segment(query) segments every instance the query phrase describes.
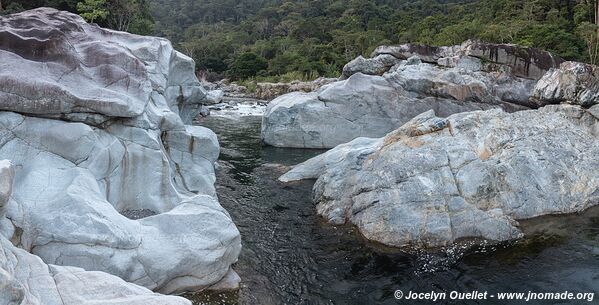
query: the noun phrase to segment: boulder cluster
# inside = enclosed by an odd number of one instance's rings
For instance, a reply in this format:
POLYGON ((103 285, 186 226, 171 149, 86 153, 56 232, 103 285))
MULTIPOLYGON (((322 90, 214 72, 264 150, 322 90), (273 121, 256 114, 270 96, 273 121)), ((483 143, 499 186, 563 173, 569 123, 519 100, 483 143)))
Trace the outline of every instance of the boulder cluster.
POLYGON ((285 182, 302 179, 316 179, 313 191, 318 213, 334 224, 353 224, 369 240, 396 247, 437 248, 464 242, 499 242, 520 238, 523 234, 518 221, 544 215, 580 212, 599 203, 599 102, 598 67, 578 62, 567 62, 547 52, 513 45, 495 45, 468 41, 459 46, 435 47, 409 45, 377 47, 370 60, 360 57, 346 65, 342 80, 312 93, 294 93, 279 97, 270 104, 263 119, 262 137, 266 143, 277 146, 315 148, 334 148, 295 167, 279 179, 285 182))
MULTIPOLYGON (((241 251, 240 234, 227 211, 220 206, 214 186, 219 143, 212 130, 190 124, 206 105, 220 102, 225 93, 219 90, 207 91, 196 78, 192 59, 174 50, 168 40, 102 29, 71 13, 43 8, 0 17, 0 254, 0 304, 191 304, 183 298, 158 294, 237 287, 240 279, 231 267, 241 251)), ((318 213, 334 224, 354 224, 367 239, 397 247, 436 248, 467 241, 506 241, 523 236, 519 221, 548 214, 577 213, 599 203, 599 68, 585 63, 567 62, 549 52, 512 45, 467 41, 460 45, 445 47, 407 45, 378 47, 369 59, 359 57, 345 66, 341 81, 324 80, 291 86, 279 84, 264 85, 264 94, 269 96, 293 90, 310 91, 288 93, 271 101, 263 118, 262 137, 266 144, 283 147, 332 149, 291 169, 280 180, 316 179, 313 191, 318 213)))
MULTIPOLYGON (((444 117, 460 112, 500 108, 509 112, 539 107, 539 101, 532 98, 537 81, 550 69, 558 67, 564 60, 545 51, 513 45, 494 45, 471 41, 467 41, 460 45, 448 47, 431 47, 408 44, 399 46, 381 46, 374 51, 370 59, 359 57, 346 65, 343 70, 343 80, 327 85, 311 93, 294 93, 277 98, 270 103, 263 120, 262 137, 266 144, 282 147, 315 148, 330 148, 359 137, 381 137, 423 112, 431 110, 444 117)), ((545 99, 542 103, 551 102, 545 99)))
POLYGON ((231 266, 237 259, 241 248, 239 232, 227 212, 219 204, 216 196, 214 164, 219 154, 219 145, 215 134, 207 128, 189 125, 204 103, 210 103, 211 95, 200 84, 194 73, 194 61, 174 50, 168 40, 108 30, 87 23, 77 15, 46 8, 0 17, 0 159, 10 160, 1 163, 0 277, 7 279, 0 286, 0 304, 17 304, 190 304, 186 299, 155 294, 149 290, 164 293, 177 293, 205 288, 235 286, 239 281, 231 266))

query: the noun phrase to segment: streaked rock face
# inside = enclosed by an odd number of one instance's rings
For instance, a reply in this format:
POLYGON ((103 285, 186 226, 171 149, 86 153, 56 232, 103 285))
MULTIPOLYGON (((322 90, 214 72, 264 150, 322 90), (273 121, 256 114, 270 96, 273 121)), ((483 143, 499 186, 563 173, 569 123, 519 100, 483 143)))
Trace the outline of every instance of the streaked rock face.
POLYGON ((557 69, 553 69, 543 76, 536 85, 534 89, 534 97, 536 102, 540 104, 557 103, 567 103, 590 107, 599 103, 599 67, 592 65, 576 62, 565 62, 557 69))
POLYGON ((390 55, 398 59, 407 59, 413 56, 418 56, 422 61, 441 65, 451 67, 455 66, 458 58, 465 57, 479 58, 482 62, 481 70, 488 72, 501 71, 506 72, 518 77, 538 80, 549 70, 553 68, 557 68, 564 60, 558 56, 546 51, 534 48, 530 48, 511 44, 494 44, 471 40, 468 40, 460 45, 450 46, 427 46, 412 44, 405 44, 397 46, 381 46, 375 49, 370 57, 375 58, 382 55, 390 55))
POLYGON ((420 113, 434 109, 439 116, 446 116, 461 112, 494 108, 500 108, 510 111, 526 109, 533 104, 529 100, 535 81, 518 77, 505 73, 481 71, 481 60, 467 57, 459 59, 455 67, 451 68, 423 62, 418 58, 413 57, 393 67, 381 76, 358 73, 351 75, 348 79, 330 84, 312 93, 293 93, 282 96, 270 102, 263 118, 262 137, 266 144, 282 147, 315 148, 330 148, 352 140, 358 137, 381 137, 405 123, 420 113))
POLYGON ((361 136, 368 137, 380 137, 400 126, 424 111, 433 110, 441 117, 460 112, 496 108, 512 111, 538 107, 547 104, 531 100, 532 91, 537 81, 547 71, 558 66, 564 60, 548 52, 509 44, 490 44, 474 41, 467 41, 460 45, 441 47, 423 46, 411 44, 378 47, 369 58, 358 57, 344 67, 342 76, 345 80, 326 86, 310 94, 293 93, 273 100, 264 114, 262 136, 266 144, 283 147, 330 148, 361 136))
POLYGON ((342 78, 347 78, 354 74, 359 73, 370 75, 382 75, 395 65, 400 63, 402 60, 395 57, 395 56, 388 54, 383 54, 367 59, 361 56, 360 56, 346 64, 343 69, 342 74, 342 78))
POLYGON ((334 224, 350 223, 356 226, 366 238, 392 246, 438 247, 473 238, 494 241, 510 240, 521 236, 517 220, 545 215, 578 212, 599 203, 599 141, 599 121, 592 111, 577 106, 561 105, 549 105, 537 110, 522 111, 510 114, 497 109, 456 114, 444 118, 436 117, 432 111, 424 113, 382 138, 360 138, 339 146, 296 167, 281 177, 280 180, 316 179, 314 194, 318 213, 334 224))
MULTIPOLYGON (((169 293, 200 289, 214 285, 231 272, 230 265, 236 261, 241 247, 239 233, 228 214, 217 202, 214 184, 214 164, 220 151, 215 133, 206 128, 187 125, 205 101, 206 92, 195 77, 193 60, 174 50, 167 40, 107 30, 85 23, 78 15, 42 8, 0 18, 0 110, 0 149, 0 159, 10 159, 15 169, 14 191, 9 204, 5 207, 7 220, 2 222, 0 233, 20 248, 41 258, 45 264, 73 266, 90 271, 102 271, 159 292, 169 293), (126 219, 120 212, 137 210, 149 211, 151 216, 137 220, 126 219)), ((67 278, 80 271, 55 267, 67 278)), ((96 273, 89 275, 92 281, 96 273)))
POLYGON ((0 89, 0 109, 47 117, 57 117, 84 121, 91 117, 101 121, 114 117, 138 117, 144 112, 152 99, 159 99, 151 94, 157 91, 163 94, 172 110, 178 112, 176 99, 190 99, 187 104, 200 104, 206 93, 195 79, 190 59, 173 50, 169 42, 165 39, 145 37, 107 30, 84 23, 80 18, 50 9, 39 9, 3 17, 0 21, 0 89), (171 74, 170 80, 164 77, 171 74))
POLYGON ((424 62, 433 63, 437 63, 440 58, 446 58, 456 56, 458 56, 462 46, 431 46, 411 44, 403 44, 398 46, 380 46, 375 49, 371 55, 371 58, 375 58, 381 55, 390 55, 401 60, 406 60, 410 57, 417 56, 424 62))

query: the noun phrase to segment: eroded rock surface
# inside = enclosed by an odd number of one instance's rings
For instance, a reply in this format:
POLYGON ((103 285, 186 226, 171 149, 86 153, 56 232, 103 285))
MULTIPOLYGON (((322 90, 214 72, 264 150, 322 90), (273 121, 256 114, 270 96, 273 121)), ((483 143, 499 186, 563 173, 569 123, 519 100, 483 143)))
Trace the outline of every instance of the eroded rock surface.
MULTIPOLYGON (((174 51, 168 40, 158 38, 138 36, 104 29, 84 23, 82 19, 51 9, 44 8, 2 17, 0 21, 0 109, 47 117, 89 122, 100 123, 112 117, 128 118, 139 117, 148 113, 147 109, 166 103, 173 112, 195 110, 202 102, 206 93, 194 75, 194 68, 189 58, 180 53, 174 51)), ((193 113, 184 113, 183 118, 194 117, 193 113)))
POLYGON ((548 52, 514 45, 501 44, 496 45, 473 41, 467 41, 460 45, 443 47, 422 46, 410 44, 396 46, 381 46, 374 51, 369 59, 360 56, 346 65, 343 70, 343 80, 323 87, 309 94, 292 93, 273 100, 269 105, 263 120, 262 138, 266 144, 283 147, 329 148, 359 137, 380 137, 404 124, 416 115, 428 110, 434 110, 440 116, 467 111, 496 108, 512 111, 534 108, 554 102, 547 99, 531 99, 535 85, 544 73, 558 66, 564 60, 548 52))
POLYGON ((280 180, 316 179, 314 194, 318 213, 334 224, 350 223, 355 225, 366 238, 391 246, 440 247, 465 239, 483 239, 493 241, 503 241, 521 237, 517 220, 545 215, 578 212, 599 203, 599 141, 599 121, 593 112, 578 106, 562 105, 550 105, 540 109, 508 113, 498 109, 455 114, 445 118, 437 117, 432 110, 424 113, 382 138, 360 138, 337 147, 299 165, 281 177, 280 180))
MULTIPOLYGON (((0 304, 20 305, 24 304, 47 305, 112 304, 153 305, 191 305, 189 301, 179 297, 167 296, 154 293, 146 288, 134 284, 128 283, 117 277, 103 272, 90 272, 79 268, 50 265, 45 264, 40 258, 14 246, 10 241, 0 234, 0 304)), ((14 168, 10 162, 3 160, 0 164, 0 207, 7 207, 12 193, 12 188, 15 176, 14 168)), ((3 212, 0 212, 0 222, 8 222, 3 212)))
POLYGON ((482 61, 481 70, 489 72, 505 72, 520 77, 538 80, 549 70, 553 68, 557 68, 564 60, 558 56, 546 51, 534 48, 524 47, 512 44, 494 44, 471 40, 468 40, 460 45, 450 46, 427 46, 412 44, 405 44, 397 46, 379 46, 371 55, 372 58, 376 58, 382 55, 390 55, 400 60, 405 60, 413 56, 418 56, 422 61, 449 67, 455 67, 459 59, 465 57, 469 57, 476 58, 482 61))
MULTIPOLYGON (((216 200, 214 165, 220 151, 215 133, 206 128, 186 125, 195 117, 202 104, 211 102, 195 76, 193 60, 175 51, 167 40, 107 30, 86 23, 77 15, 46 8, 42 8, 0 18, 0 109, 6 110, 0 113, 0 159, 10 159, 16 168, 14 192, 6 209, 7 222, 3 222, 1 233, 15 245, 39 257, 47 264, 74 266, 90 271, 102 271, 159 292, 170 293, 201 289, 215 284, 230 272, 230 265, 236 261, 241 247, 239 233, 228 214, 216 200), (119 212, 146 210, 148 216, 137 220, 128 219, 119 212)), ((80 271, 57 268, 75 274, 80 271)))
POLYGON ((381 54, 369 59, 360 56, 346 64, 343 69, 342 74, 342 78, 347 78, 354 74, 359 73, 370 75, 381 75, 388 71, 392 67, 397 64, 398 64, 402 61, 395 56, 388 54, 381 54))
POLYGON ((406 60, 414 56, 418 56, 422 61, 430 63, 437 63, 439 59, 457 56, 461 49, 461 46, 432 46, 412 44, 404 44, 397 46, 388 46, 384 45, 376 48, 371 55, 371 58, 375 58, 382 55, 390 55, 400 60, 406 60))
POLYGON ((262 138, 266 144, 282 147, 315 148, 329 148, 362 136, 367 137, 380 137, 400 126, 419 114, 432 109, 440 116, 445 116, 466 111, 500 108, 510 111, 526 109, 537 105, 529 100, 535 84, 534 80, 517 77, 508 73, 481 71, 481 63, 478 59, 467 57, 461 58, 453 69, 424 62, 417 58, 413 57, 396 65, 381 76, 358 73, 351 75, 348 79, 327 85, 312 93, 292 93, 280 97, 270 102, 263 117, 262 138))
POLYGON ((590 107, 599 103, 599 67, 593 65, 576 62, 563 62, 558 69, 552 69, 539 80, 534 89, 534 96, 538 104, 559 103, 567 103, 590 107))
POLYGON ((511 44, 493 44, 476 41, 468 41, 461 45, 465 55, 483 60, 483 69, 489 71, 503 70, 516 76, 521 77, 538 80, 549 70, 553 68, 557 68, 564 60, 558 56, 546 51, 534 48, 529 48, 511 44))

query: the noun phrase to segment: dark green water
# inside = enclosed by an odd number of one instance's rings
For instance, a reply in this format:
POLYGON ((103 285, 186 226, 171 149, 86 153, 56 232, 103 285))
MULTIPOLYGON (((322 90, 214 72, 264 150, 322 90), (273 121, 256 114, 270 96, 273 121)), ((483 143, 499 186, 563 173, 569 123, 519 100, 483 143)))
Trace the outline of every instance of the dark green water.
MULTIPOLYGON (((396 300, 393 294, 395 290, 422 292, 435 291, 486 291, 490 293, 507 292, 599 292, 599 209, 591 209, 582 215, 554 216, 527 221, 524 226, 530 237, 515 242, 466 250, 449 249, 435 253, 415 255, 394 249, 382 248, 364 241, 351 227, 334 227, 317 216, 311 198, 312 181, 284 185, 275 179, 285 171, 285 166, 296 164, 320 153, 320 151, 263 147, 260 142, 260 117, 245 117, 234 119, 207 117, 199 123, 217 132, 222 147, 219 165, 217 187, 221 204, 230 212, 242 235, 243 251, 234 268, 243 279, 240 292, 224 294, 200 294, 191 297, 195 304, 357 304, 414 304, 405 300, 396 300)), ((593 302, 574 301, 502 302, 492 300, 482 301, 442 301, 434 304, 597 304, 596 296, 593 302)), ((433 304, 429 301, 416 304, 433 304)))

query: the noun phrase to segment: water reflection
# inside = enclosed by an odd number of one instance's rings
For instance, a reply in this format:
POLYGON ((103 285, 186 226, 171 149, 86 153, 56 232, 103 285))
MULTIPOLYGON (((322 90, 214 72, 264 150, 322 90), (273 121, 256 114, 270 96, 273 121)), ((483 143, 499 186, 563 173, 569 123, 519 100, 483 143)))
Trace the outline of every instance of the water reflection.
MULTIPOLYGON (((456 247, 433 253, 408 253, 395 249, 383 248, 364 241, 351 227, 330 225, 317 216, 311 198, 312 181, 282 184, 275 180, 289 166, 309 158, 323 151, 263 147, 260 142, 260 117, 240 117, 234 120, 220 117, 207 117, 200 124, 211 128, 218 134, 222 148, 219 166, 217 188, 221 203, 230 213, 242 234, 243 249, 239 261, 234 267, 243 279, 242 288, 239 292, 224 294, 201 294, 191 297, 195 304, 360 304, 408 304, 394 299, 393 292, 397 289, 420 292, 456 290, 462 292, 477 291, 502 292, 557 292, 566 290, 576 292, 599 292, 599 209, 592 209, 582 215, 550 216, 525 222, 526 233, 531 237, 518 241, 499 245, 470 248, 456 247)), ((466 304, 462 301, 444 301, 436 304, 466 304)), ((473 301, 467 304, 494 304, 488 301, 473 301)), ((526 304, 548 304, 531 302, 526 304)))

